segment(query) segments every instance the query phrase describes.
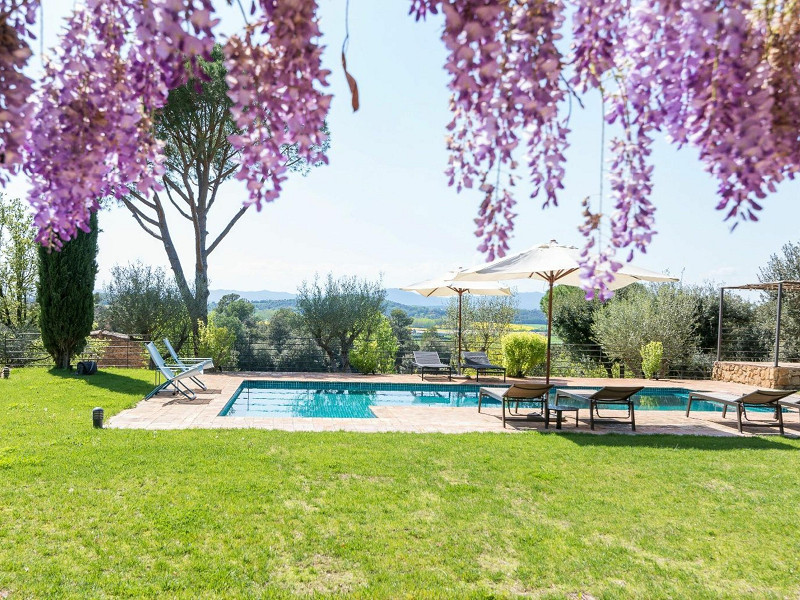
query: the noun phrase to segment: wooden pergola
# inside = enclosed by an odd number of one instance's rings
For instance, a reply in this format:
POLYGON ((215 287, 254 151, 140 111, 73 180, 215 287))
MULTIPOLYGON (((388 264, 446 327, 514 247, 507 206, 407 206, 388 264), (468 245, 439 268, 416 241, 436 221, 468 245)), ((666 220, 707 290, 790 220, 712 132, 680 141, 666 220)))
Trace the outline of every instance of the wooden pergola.
POLYGON ((782 304, 783 296, 784 291, 800 291, 800 281, 792 280, 783 280, 783 281, 748 284, 737 286, 726 286, 720 288, 719 314, 718 327, 717 352, 717 363, 721 360, 722 327, 723 313, 724 290, 756 290, 777 292, 776 324, 775 329, 774 356, 774 366, 778 367, 779 361, 780 335, 782 304))

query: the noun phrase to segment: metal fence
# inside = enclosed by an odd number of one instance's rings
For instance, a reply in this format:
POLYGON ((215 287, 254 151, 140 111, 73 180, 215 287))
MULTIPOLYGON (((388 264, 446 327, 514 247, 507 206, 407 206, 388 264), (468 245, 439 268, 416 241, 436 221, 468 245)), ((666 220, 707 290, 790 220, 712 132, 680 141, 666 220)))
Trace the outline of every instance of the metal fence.
MULTIPOLYGON (((770 362, 775 360, 775 330, 770 328, 758 328, 751 326, 723 326, 720 348, 720 360, 727 361, 762 362, 770 362)), ((796 334, 796 330, 785 327, 780 332, 778 351, 778 361, 783 362, 800 362, 800 341, 796 334)), ((714 353, 716 359, 716 347, 714 353)))
MULTIPOLYGON (((145 346, 148 340, 132 339, 113 339, 90 337, 82 353, 74 358, 74 362, 85 360, 92 360, 97 361, 100 367, 121 367, 140 368, 149 366, 149 359, 145 346)), ((7 365, 12 367, 33 366, 53 366, 53 360, 44 347, 39 333, 10 333, 0 333, 0 365, 7 365)))
MULTIPOLYGON (((236 345, 231 360, 217 366, 225 371, 232 370, 263 372, 325 372, 338 371, 340 367, 336 357, 332 359, 309 337, 291 337, 275 342, 264 336, 254 335, 236 345)), ((551 374, 555 376, 588 377, 617 377, 634 376, 636 371, 613 359, 597 345, 571 345, 553 342, 551 374)), ((148 340, 127 339, 123 340, 92 338, 83 353, 74 360, 96 360, 100 367, 148 367, 150 363, 145 347, 148 340)), ((52 360, 43 347, 39 335, 32 333, 10 335, 0 333, 0 364, 15 367, 33 365, 52 366, 52 360)), ((388 372, 413 373, 413 351, 417 349, 436 350, 444 362, 457 366, 456 356, 456 341, 451 334, 440 334, 435 338, 428 336, 424 341, 417 335, 411 347, 401 347, 394 357, 381 356, 391 367, 388 372)), ((665 377, 710 379, 713 362, 716 358, 716 348, 705 348, 680 356, 664 356, 665 377)), ((732 342, 723 345, 722 360, 765 362, 773 359, 772 348, 732 342)), ((502 353, 499 342, 486 348, 491 361, 502 361, 502 353)), ((781 361, 800 362, 800 357, 791 352, 781 352, 781 361)), ((544 375, 544 364, 537 366, 532 375, 544 375)), ((192 344, 187 342, 180 354, 189 355, 192 344)))
MULTIPOLYGON (((283 372, 289 371, 304 372, 337 371, 340 367, 335 357, 331 360, 310 338, 294 337, 285 340, 278 346, 265 337, 253 336, 235 347, 235 364, 223 365, 223 368, 237 368, 244 371, 283 372)), ((613 360, 597 345, 569 345, 554 341, 552 348, 551 374, 555 376, 590 377, 621 377, 636 375, 618 360, 613 360)), ((384 361, 393 362, 394 368, 390 372, 406 373, 414 371, 413 360, 413 351, 419 349, 437 351, 442 361, 457 367, 456 355, 457 351, 455 336, 448 334, 440 334, 435 338, 428 336, 424 340, 417 334, 411 347, 400 347, 393 358, 387 355, 379 357, 384 361)), ((679 356, 664 356, 665 376, 672 377, 702 379, 710 377, 716 349, 707 348, 679 356)), ((502 362, 502 350, 499 342, 495 342, 485 349, 493 363, 502 362)), ((531 375, 544 375, 545 365, 541 363, 531 375)))

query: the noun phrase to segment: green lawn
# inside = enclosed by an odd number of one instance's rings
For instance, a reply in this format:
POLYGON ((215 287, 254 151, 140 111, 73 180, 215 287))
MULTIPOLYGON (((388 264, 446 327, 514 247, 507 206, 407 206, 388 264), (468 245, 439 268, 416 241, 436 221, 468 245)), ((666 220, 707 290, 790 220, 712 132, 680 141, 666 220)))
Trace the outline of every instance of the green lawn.
POLYGON ((109 414, 130 406, 152 387, 150 373, 118 370, 83 379, 20 368, 0 383, 0 598, 90 598, 160 596, 191 598, 338 595, 368 598, 511 597, 578 598, 581 592, 596 598, 797 598, 800 593, 800 453, 800 441, 777 438, 724 439, 662 436, 516 435, 313 434, 248 430, 157 432, 91 429, 91 408, 101 404, 109 414))

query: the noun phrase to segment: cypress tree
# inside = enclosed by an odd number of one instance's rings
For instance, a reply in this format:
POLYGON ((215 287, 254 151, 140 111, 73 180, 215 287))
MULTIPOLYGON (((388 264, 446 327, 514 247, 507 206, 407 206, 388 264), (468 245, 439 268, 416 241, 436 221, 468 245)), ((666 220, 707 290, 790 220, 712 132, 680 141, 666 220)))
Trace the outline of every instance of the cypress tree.
POLYGON ((73 356, 80 353, 85 347, 94 319, 94 301, 93 294, 97 269, 97 216, 95 212, 90 219, 91 232, 87 233, 80 231, 76 238, 64 244, 60 252, 39 247, 39 278, 37 290, 40 313, 40 328, 44 347, 53 358, 57 368, 68 369, 73 356))

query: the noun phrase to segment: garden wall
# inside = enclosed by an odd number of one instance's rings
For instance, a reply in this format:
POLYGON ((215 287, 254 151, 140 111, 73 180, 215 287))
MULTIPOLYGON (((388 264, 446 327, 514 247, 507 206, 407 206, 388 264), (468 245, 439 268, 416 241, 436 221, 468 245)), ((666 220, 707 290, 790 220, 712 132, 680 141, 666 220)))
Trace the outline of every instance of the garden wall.
POLYGON ((99 342, 96 346, 98 367, 115 367, 148 368, 148 361, 142 340, 131 335, 102 330, 91 331, 90 336, 93 341, 99 342))
POLYGON ((741 362, 719 361, 714 363, 712 373, 712 380, 739 383, 764 388, 794 390, 800 390, 800 364, 781 363, 776 367, 771 363, 741 362))

